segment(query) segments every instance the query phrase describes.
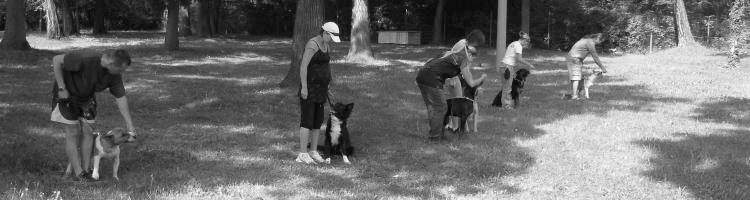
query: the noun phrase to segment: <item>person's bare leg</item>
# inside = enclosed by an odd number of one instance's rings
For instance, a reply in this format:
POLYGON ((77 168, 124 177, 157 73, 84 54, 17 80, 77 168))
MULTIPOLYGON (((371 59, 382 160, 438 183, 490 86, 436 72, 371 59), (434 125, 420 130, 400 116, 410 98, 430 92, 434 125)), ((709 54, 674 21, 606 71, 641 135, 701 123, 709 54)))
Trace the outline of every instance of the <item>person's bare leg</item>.
POLYGON ((78 175, 82 173, 82 169, 80 155, 78 149, 80 139, 81 131, 79 124, 71 125, 66 124, 62 126, 64 126, 65 134, 65 139, 66 143, 65 146, 65 150, 68 160, 72 167, 74 175, 78 175))
POLYGON ((319 137, 321 130, 319 129, 314 129, 310 131, 310 151, 317 151, 317 149, 319 141, 319 137))
POLYGON ((300 133, 299 131, 300 141, 300 147, 299 152, 302 153, 307 153, 308 151, 308 150, 307 146, 309 142, 310 131, 311 130, 303 127, 300 127, 300 133))
POLYGON ((91 166, 91 157, 94 137, 93 136, 93 130, 91 126, 82 120, 81 121, 81 130, 82 134, 81 141, 81 161, 82 165, 81 166, 84 171, 89 171, 91 166))
POLYGON ((577 80, 571 80, 571 87, 572 91, 571 95, 571 99, 578 99, 578 89, 579 81, 577 80))

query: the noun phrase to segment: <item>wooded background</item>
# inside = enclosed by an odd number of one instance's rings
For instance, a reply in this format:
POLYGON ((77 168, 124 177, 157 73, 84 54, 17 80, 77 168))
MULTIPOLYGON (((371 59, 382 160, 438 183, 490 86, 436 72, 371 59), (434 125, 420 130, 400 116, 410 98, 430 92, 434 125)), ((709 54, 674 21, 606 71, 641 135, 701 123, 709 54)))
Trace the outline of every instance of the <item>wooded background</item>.
MULTIPOLYGON (((566 50, 582 36, 589 33, 602 32, 608 36, 603 48, 619 48, 630 51, 646 51, 652 36, 655 48, 668 48, 676 45, 676 32, 674 20, 674 0, 529 0, 529 31, 532 35, 534 48, 566 50)), ((80 33, 80 29, 94 29, 93 33, 101 34, 109 30, 165 30, 167 1, 159 0, 24 0, 27 31, 50 31, 49 37, 57 38, 80 33), (50 26, 46 18, 51 12, 58 22, 50 26)), ((417 30, 422 32, 422 43, 449 44, 461 38, 471 29, 479 29, 489 36, 497 30, 497 1, 417 0, 368 0, 367 4, 370 23, 371 38, 377 38, 376 32, 382 30, 417 30), (436 20, 436 13, 440 13, 442 20, 436 20), (437 11, 439 4, 443 4, 441 13, 437 11)), ((292 37, 297 0, 180 0, 179 15, 180 22, 179 31, 182 36, 193 35, 207 37, 242 34, 281 37, 292 37)), ((684 0, 690 27, 695 40, 707 46, 716 47, 726 46, 726 38, 730 35, 729 12, 735 0, 684 0)), ((349 40, 354 0, 324 0, 324 20, 338 22, 343 40, 349 40)), ((522 0, 508 0, 507 28, 508 42, 515 40, 522 24, 522 0)), ((5 29, 6 1, 0 1, 0 31, 5 29)), ((490 38, 489 45, 494 46, 496 42, 490 38)))

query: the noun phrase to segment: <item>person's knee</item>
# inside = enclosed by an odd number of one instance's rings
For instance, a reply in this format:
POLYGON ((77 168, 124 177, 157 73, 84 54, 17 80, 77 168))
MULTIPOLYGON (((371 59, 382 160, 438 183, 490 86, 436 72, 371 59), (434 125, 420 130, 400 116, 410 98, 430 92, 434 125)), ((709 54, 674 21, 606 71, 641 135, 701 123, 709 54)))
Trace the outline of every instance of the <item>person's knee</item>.
POLYGON ((72 125, 66 124, 64 125, 63 125, 65 133, 68 136, 78 136, 81 134, 81 130, 79 126, 79 125, 76 124, 72 125))

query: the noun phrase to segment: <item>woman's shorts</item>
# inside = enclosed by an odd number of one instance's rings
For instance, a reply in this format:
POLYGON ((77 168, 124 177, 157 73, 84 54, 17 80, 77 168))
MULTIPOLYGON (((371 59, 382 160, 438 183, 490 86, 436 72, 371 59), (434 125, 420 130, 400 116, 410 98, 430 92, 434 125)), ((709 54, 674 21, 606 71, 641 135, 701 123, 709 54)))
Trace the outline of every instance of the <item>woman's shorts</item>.
POLYGON ((313 130, 314 129, 320 129, 321 126, 324 120, 324 103, 320 103, 314 102, 308 99, 300 99, 301 119, 300 127, 301 127, 313 130))
POLYGON ((566 61, 569 73, 569 77, 571 81, 581 80, 582 76, 583 60, 582 58, 574 58, 570 56, 566 56, 566 61))

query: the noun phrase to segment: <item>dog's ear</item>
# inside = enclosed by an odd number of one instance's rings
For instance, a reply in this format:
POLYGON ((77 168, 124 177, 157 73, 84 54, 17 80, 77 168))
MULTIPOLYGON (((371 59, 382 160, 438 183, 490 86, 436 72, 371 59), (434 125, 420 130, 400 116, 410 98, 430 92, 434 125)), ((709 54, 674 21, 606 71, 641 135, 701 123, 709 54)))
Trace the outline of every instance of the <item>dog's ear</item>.
POLYGON ((346 105, 346 109, 350 111, 353 110, 354 103, 350 103, 346 105))

